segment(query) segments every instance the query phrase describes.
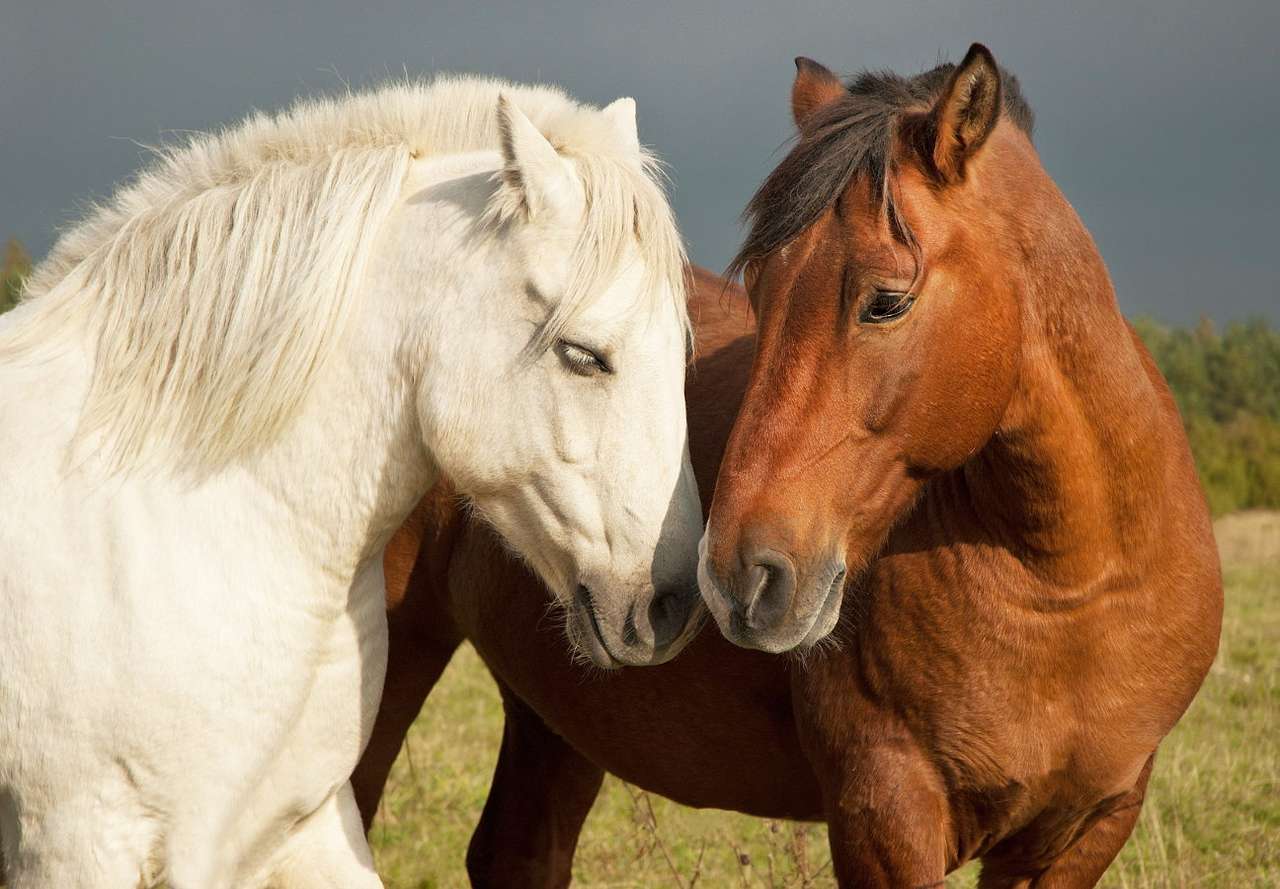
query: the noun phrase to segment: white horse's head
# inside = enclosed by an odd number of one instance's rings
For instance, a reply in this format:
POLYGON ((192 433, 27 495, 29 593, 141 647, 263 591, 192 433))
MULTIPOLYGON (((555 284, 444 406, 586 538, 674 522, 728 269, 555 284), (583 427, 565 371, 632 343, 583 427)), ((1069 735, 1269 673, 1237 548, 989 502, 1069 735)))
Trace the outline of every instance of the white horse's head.
POLYGON ((620 100, 601 111, 576 107, 575 144, 558 150, 514 102, 499 96, 496 109, 501 151, 415 161, 395 245, 397 298, 415 302, 424 355, 417 409, 424 440, 437 466, 548 584, 566 615, 568 635, 577 649, 602 666, 661 662, 679 650, 697 624, 696 550, 702 513, 687 451, 683 387, 689 340, 682 247, 651 159, 638 144, 633 100, 620 100))
POLYGON ((316 513, 327 558, 340 558, 334 534, 352 533, 355 558, 389 534, 436 469, 444 473, 548 584, 567 614, 570 639, 600 665, 652 663, 678 652, 701 614, 695 574, 701 513, 687 452, 683 384, 688 339, 683 250, 651 156, 640 147, 629 98, 602 110, 579 105, 556 90, 468 78, 404 85, 338 99, 305 102, 278 116, 255 115, 239 126, 164 153, 156 165, 63 238, 35 277, 28 321, 0 342, 0 355, 31 347, 51 327, 85 332, 95 361, 78 435, 86 454, 102 450, 119 469, 170 459, 207 477, 238 461, 256 460, 263 477, 313 473, 287 496, 346 499, 340 508, 319 502, 294 507, 316 513), (325 489, 317 475, 323 465, 334 477, 325 489))

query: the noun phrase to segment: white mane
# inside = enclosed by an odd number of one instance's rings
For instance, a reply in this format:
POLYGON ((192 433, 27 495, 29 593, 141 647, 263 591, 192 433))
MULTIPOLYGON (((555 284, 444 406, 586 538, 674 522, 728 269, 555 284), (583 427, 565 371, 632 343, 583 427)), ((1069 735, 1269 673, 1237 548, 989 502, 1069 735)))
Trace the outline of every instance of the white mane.
MULTIPOLYGON (((443 78, 427 83, 397 83, 359 94, 302 101, 276 115, 257 113, 221 133, 191 137, 184 145, 161 150, 154 164, 63 236, 29 281, 30 311, 0 337, 0 361, 36 346, 70 323, 81 325, 97 348, 79 435, 105 434, 116 466, 125 467, 161 448, 194 467, 214 469, 273 440, 299 409, 349 318, 372 244, 400 195, 411 158, 499 147, 497 98, 505 93, 578 171, 586 189, 588 212, 567 292, 541 336, 548 342, 612 275, 630 238, 638 239, 658 292, 674 292, 687 331, 683 249, 650 154, 628 153, 605 116, 553 89, 475 78, 443 78)), ((515 207, 502 186, 490 206, 490 219, 506 223, 515 207)))

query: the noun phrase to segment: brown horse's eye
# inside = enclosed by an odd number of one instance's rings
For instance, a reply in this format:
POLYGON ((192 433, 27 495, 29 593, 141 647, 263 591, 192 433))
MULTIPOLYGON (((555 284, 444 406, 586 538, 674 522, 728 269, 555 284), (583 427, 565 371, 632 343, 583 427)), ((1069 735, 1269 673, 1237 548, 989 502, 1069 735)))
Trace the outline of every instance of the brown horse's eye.
POLYGON ((885 291, 877 291, 863 309, 859 317, 860 323, 878 324, 894 320, 904 315, 916 301, 914 295, 908 293, 885 291))

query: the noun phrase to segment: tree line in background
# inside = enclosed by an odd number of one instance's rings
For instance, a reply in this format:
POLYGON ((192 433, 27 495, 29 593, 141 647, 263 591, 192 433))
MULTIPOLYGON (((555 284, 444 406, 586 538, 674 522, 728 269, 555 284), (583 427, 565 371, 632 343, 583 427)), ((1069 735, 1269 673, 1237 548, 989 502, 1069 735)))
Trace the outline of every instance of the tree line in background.
POLYGON ((1133 322, 1168 382, 1179 407, 1205 491, 1215 514, 1250 508, 1280 508, 1280 331, 1272 330, 1263 318, 1231 323, 1220 334, 1206 317, 1192 329, 1169 327, 1146 317, 1133 322))
MULTIPOLYGON (((1207 318, 1192 329, 1169 327, 1149 318, 1137 318, 1135 326, 1169 383, 1182 415, 1204 488, 1215 515, 1246 508, 1280 508, 1280 333, 1261 318, 1230 324, 1219 334, 1207 318)), ((24 279, 31 269, 31 259, 19 242, 11 239, 5 247, 0 287, 0 313, 15 305, 24 279)))

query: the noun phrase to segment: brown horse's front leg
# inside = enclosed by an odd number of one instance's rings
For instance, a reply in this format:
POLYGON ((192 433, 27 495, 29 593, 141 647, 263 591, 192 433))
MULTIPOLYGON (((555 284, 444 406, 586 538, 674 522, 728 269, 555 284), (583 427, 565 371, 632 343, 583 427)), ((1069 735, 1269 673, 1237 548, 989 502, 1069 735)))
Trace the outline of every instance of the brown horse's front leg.
POLYGON ((601 786, 604 772, 567 744, 507 688, 500 684, 506 717, 503 739, 495 774, 481 820, 469 844, 466 861, 473 888, 480 889, 563 889, 571 883, 573 858, 581 829, 601 786))
POLYGON ((945 842, 945 803, 927 768, 912 750, 891 746, 849 752, 852 758, 819 774, 822 783, 834 869, 840 889, 859 887, 924 889, 944 886, 947 861, 945 842))
POLYGON ((821 785, 835 875, 841 889, 880 887, 887 889, 943 888, 948 860, 947 843, 948 810, 944 784, 913 736, 892 714, 882 711, 861 694, 849 650, 828 652, 792 674, 793 705, 801 742, 821 785))
POLYGON ((983 889, 1090 889, 1097 884, 1129 837, 1139 817, 1154 760, 1154 754, 1146 763, 1134 788, 1116 803, 1112 810, 1089 827, 1081 837, 1054 860, 1049 867, 1037 873, 1019 866, 1019 862, 994 855, 984 859, 979 886, 983 889))

